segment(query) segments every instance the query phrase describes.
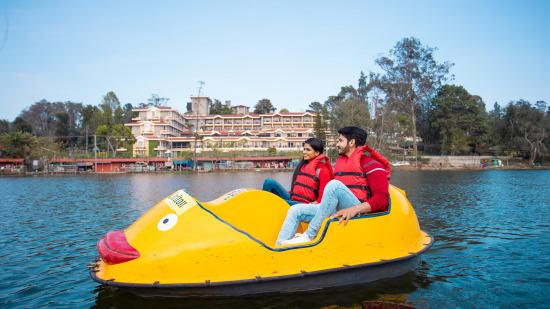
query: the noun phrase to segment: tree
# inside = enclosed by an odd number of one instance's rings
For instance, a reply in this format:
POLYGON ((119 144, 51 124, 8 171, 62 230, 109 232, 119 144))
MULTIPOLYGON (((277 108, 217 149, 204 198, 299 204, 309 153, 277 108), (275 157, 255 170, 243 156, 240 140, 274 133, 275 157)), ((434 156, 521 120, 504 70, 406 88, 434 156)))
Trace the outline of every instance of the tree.
POLYGON ((229 107, 225 105, 224 105, 221 110, 220 114, 225 115, 229 115, 233 114, 233 110, 229 107))
POLYGON ((122 124, 116 124, 113 128, 110 136, 114 151, 115 157, 118 149, 123 145, 127 148, 134 144, 136 140, 130 128, 127 127, 122 124))
POLYGON ((27 133, 31 133, 33 132, 33 128, 30 123, 29 123, 22 117, 20 116, 15 118, 13 125, 13 131, 21 131, 27 133))
POLYGON ((55 115, 53 105, 43 98, 41 101, 35 103, 22 111, 21 115, 27 122, 31 124, 33 128, 33 132, 38 136, 45 136, 52 137, 54 132, 55 120, 55 115))
POLYGON ((115 93, 110 90, 103 98, 102 102, 99 106, 103 113, 103 122, 102 124, 107 126, 110 130, 112 126, 117 123, 115 120, 121 122, 121 114, 120 103, 115 93), (116 115, 114 114, 117 110, 116 115))
POLYGON ((356 126, 370 131, 370 119, 367 104, 358 97, 356 89, 352 85, 342 87, 340 93, 336 96, 329 99, 325 104, 330 110, 331 117, 330 122, 332 127, 331 130, 335 137, 337 129, 346 126, 356 126))
POLYGON ((317 110, 322 108, 322 104, 316 101, 311 103, 310 103, 306 112, 315 112, 317 110))
POLYGON ((136 117, 138 115, 133 115, 138 113, 137 112, 133 112, 133 107, 131 103, 128 103, 124 105, 123 110, 123 124, 129 123, 132 122, 132 118, 136 117))
POLYGON ((0 137, 0 142, 3 146, 2 154, 4 157, 17 158, 25 158, 30 155, 30 154, 36 145, 36 139, 31 133, 20 131, 13 131, 9 133, 3 133, 0 137))
POLYGON ((132 145, 137 141, 130 129, 122 124, 116 124, 110 129, 105 125, 98 127, 96 134, 99 136, 104 137, 106 142, 107 151, 109 154, 109 148, 116 157, 118 147, 119 149, 122 144, 132 145))
POLYGON ((395 105, 396 109, 404 113, 408 114, 411 119, 412 129, 413 146, 416 158, 416 164, 418 163, 417 130, 417 115, 421 115, 424 110, 433 97, 438 87, 448 79, 449 70, 454 64, 448 62, 442 63, 436 62, 433 54, 438 49, 421 45, 421 41, 416 38, 404 38, 395 45, 394 49, 390 50, 389 56, 382 56, 375 61, 385 73, 380 80, 380 85, 386 94, 390 102, 395 105))
POLYGON ((276 108, 274 107, 269 99, 263 98, 265 99, 260 100, 256 103, 254 113, 257 114, 265 114, 273 112, 277 111, 276 110, 276 108))
POLYGON ((156 94, 152 94, 150 98, 147 100, 148 104, 148 107, 155 106, 159 106, 161 107, 166 106, 166 105, 169 100, 169 98, 160 97, 156 94))
MULTIPOLYGON (((329 130, 328 123, 328 110, 326 105, 315 105, 316 110, 313 112, 315 112, 313 128, 315 137, 323 141, 326 145, 327 141, 327 131, 329 130)), ((316 103, 318 102, 313 102, 316 103)))
POLYGON ((471 95, 461 86, 449 85, 444 85, 439 90, 435 98, 432 100, 429 111, 429 123, 434 129, 435 140, 441 144, 441 151, 452 155, 469 152, 471 145, 476 145, 476 150, 481 141, 481 136, 487 132, 482 111, 479 102, 481 99, 471 95))
POLYGON ((9 133, 10 129, 10 122, 7 120, 0 120, 0 134, 5 133, 9 133))
POLYGON ((92 105, 88 105, 82 110, 81 114, 82 120, 82 129, 84 130, 85 134, 85 145, 86 153, 88 153, 88 139, 89 141, 88 135, 92 122, 94 110, 94 108, 92 105))
POLYGON ((287 108, 283 108, 279 111, 282 113, 289 113, 289 110, 287 108))
POLYGON ((218 115, 221 114, 223 107, 221 101, 217 99, 215 99, 214 102, 211 103, 210 112, 210 114, 214 115, 218 115))
POLYGON ((32 126, 32 132, 37 136, 43 136, 53 138, 55 134, 57 118, 56 114, 65 112, 68 115, 67 122, 69 130, 69 135, 78 135, 80 131, 81 121, 81 113, 83 109, 82 103, 66 102, 57 102, 51 103, 44 99, 42 101, 36 102, 28 108, 24 109, 21 114, 21 117, 32 126))
POLYGON ((530 164, 533 164, 537 156, 546 154, 548 150, 544 142, 548 137, 548 133, 550 129, 550 119, 539 109, 532 106, 527 100, 520 100, 516 102, 510 102, 506 108, 505 114, 503 117, 507 124, 504 132, 505 136, 504 140, 508 140, 508 147, 528 154, 530 164))
POLYGON ((71 140, 69 136, 70 132, 69 123, 69 114, 66 112, 61 112, 56 114, 56 128, 55 133, 56 137, 55 140, 60 146, 60 148, 64 149, 68 148, 72 144, 71 140))

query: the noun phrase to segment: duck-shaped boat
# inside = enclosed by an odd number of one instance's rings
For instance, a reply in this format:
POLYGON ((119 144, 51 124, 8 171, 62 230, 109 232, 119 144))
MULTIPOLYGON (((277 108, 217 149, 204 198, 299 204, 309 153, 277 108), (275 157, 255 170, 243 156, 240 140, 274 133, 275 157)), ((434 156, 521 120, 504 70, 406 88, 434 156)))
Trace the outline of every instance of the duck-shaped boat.
MULTIPOLYGON (((382 212, 365 214, 350 220, 346 226, 337 224, 337 219, 326 219, 315 239, 310 242, 296 245, 275 246, 276 239, 289 207, 287 203, 274 194, 254 189, 237 189, 209 202, 200 202, 183 190, 177 191, 160 202, 124 231, 110 231, 97 244, 100 257, 88 265, 92 279, 103 284, 115 286, 139 295, 197 297, 232 296, 312 290, 367 282, 403 274, 415 268, 420 262, 419 256, 433 244, 433 237, 421 230, 415 213, 403 191, 390 185, 390 206, 382 212)), ((306 229, 308 224, 302 223, 298 232, 306 229)))

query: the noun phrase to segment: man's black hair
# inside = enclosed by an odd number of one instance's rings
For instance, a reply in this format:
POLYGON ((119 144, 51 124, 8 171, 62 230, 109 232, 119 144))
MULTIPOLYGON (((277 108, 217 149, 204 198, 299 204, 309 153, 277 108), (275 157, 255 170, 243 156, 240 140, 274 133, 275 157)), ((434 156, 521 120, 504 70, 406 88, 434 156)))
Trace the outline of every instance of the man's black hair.
POLYGON ((347 126, 345 127, 338 129, 338 133, 344 136, 348 141, 348 142, 353 139, 355 140, 356 147, 362 146, 365 145, 368 133, 362 129, 358 127, 351 126, 347 126))

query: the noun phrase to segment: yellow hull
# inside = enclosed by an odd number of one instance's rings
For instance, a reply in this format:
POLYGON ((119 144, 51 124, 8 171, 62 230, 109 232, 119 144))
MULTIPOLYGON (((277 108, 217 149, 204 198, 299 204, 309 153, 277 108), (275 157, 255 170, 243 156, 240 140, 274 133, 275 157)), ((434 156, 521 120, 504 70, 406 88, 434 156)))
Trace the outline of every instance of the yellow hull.
MULTIPOLYGON (((275 292, 280 287, 276 284, 266 289, 258 288, 254 283, 294 281, 310 277, 293 288, 305 289, 354 283, 356 278, 327 279, 325 285, 314 278, 315 276, 356 270, 367 271, 374 266, 385 266, 383 273, 371 278, 375 280, 385 276, 393 276, 411 270, 413 259, 432 245, 432 237, 420 229, 415 212, 402 191, 390 185, 391 206, 388 212, 368 214, 350 220, 346 226, 338 225, 336 220, 326 219, 316 238, 308 243, 291 246, 274 246, 276 239, 289 207, 283 200, 273 194, 258 190, 248 189, 235 190, 213 201, 202 203, 179 191, 159 203, 123 232, 129 245, 139 252, 139 257, 128 261, 114 264, 100 260, 90 266, 92 277, 96 281, 129 289, 166 288, 170 295, 179 294, 186 295, 185 289, 199 290, 191 295, 220 295, 215 287, 244 284, 252 286, 243 290, 224 292, 228 295, 239 295, 252 293, 275 292), (385 267, 390 262, 399 262, 404 268, 385 267), (176 221, 167 231, 163 224, 171 224, 176 221)), ((362 273, 359 277, 367 278, 369 274, 362 273)), ((301 224, 300 229, 305 229, 307 225, 301 224)))

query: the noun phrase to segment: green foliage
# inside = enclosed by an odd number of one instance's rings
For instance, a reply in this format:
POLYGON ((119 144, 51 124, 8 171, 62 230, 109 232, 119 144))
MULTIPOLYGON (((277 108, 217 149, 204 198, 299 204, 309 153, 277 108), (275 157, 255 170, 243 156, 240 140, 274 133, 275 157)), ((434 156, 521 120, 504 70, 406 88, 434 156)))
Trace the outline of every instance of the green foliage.
POLYGON ((220 100, 216 99, 211 103, 210 110, 210 114, 215 115, 221 114, 223 106, 220 100))
POLYGON ((33 131, 33 129, 30 123, 26 121, 23 117, 17 117, 14 122, 13 125, 13 131, 21 131, 27 133, 32 133, 33 131))
POLYGON ((508 125, 502 127, 501 135, 503 136, 503 140, 506 140, 508 148, 522 153, 529 157, 530 163, 534 162, 537 156, 542 156, 548 153, 548 133, 550 130, 550 117, 538 108, 534 107, 527 101, 520 100, 515 102, 511 102, 505 109, 505 113, 502 120, 508 125))
POLYGON ((329 129, 328 120, 329 120, 328 109, 326 105, 314 104, 319 102, 314 102, 309 105, 315 107, 315 114, 313 127, 314 131, 314 136, 323 141, 326 145, 327 141, 327 133, 329 129))
POLYGON ((453 155, 470 153, 470 145, 479 145, 481 142, 481 138, 487 131, 478 100, 468 93, 462 86, 448 85, 444 85, 439 90, 436 96, 432 101, 428 113, 429 122, 433 129, 430 131, 433 135, 432 139, 441 144, 441 152, 453 155))
POLYGON ((233 110, 229 107, 225 106, 224 105, 220 113, 220 114, 225 115, 229 115, 233 114, 233 110))
POLYGON ((270 147, 267 149, 267 153, 270 155, 276 155, 277 153, 277 149, 274 147, 270 147))
POLYGON ((274 107, 269 99, 264 98, 264 99, 258 101, 255 106, 254 113, 257 114, 265 114, 273 112, 277 111, 276 110, 276 108, 274 107))
POLYGON ((156 151, 154 149, 158 147, 158 141, 151 140, 150 142, 149 140, 149 157, 156 157, 156 151))
POLYGON ((287 108, 283 108, 279 111, 282 113, 289 113, 289 110, 287 108))
POLYGON ((3 146, 2 155, 3 157, 12 158, 25 158, 30 155, 33 150, 37 145, 36 138, 31 134, 27 132, 19 131, 13 131, 9 133, 3 133, 0 137, 0 142, 3 146))
POLYGON ((356 89, 352 85, 342 87, 341 90, 337 96, 329 98, 329 101, 325 102, 327 109, 331 106, 331 115, 330 122, 332 126, 333 136, 336 136, 336 131, 340 128, 346 126, 356 126, 369 131, 370 125, 369 109, 367 101, 362 101, 359 97, 356 89))
POLYGON ((438 49, 426 46, 423 46, 419 40, 415 38, 404 38, 390 51, 388 56, 382 56, 375 61, 385 73, 379 79, 378 85, 386 94, 388 102, 393 105, 393 109, 404 114, 408 114, 412 121, 412 130, 410 133, 413 138, 413 143, 415 151, 417 150, 417 130, 416 117, 425 115, 428 105, 439 86, 443 84, 448 78, 449 70, 454 64, 448 62, 442 63, 436 62, 433 54, 438 49))
POLYGON ((5 133, 9 133, 10 129, 10 122, 6 120, 0 120, 0 134, 5 133))
POLYGON ((221 101, 215 99, 210 108, 210 114, 215 115, 219 114, 222 115, 228 115, 233 114, 233 110, 229 107, 226 105, 222 105, 221 101))

